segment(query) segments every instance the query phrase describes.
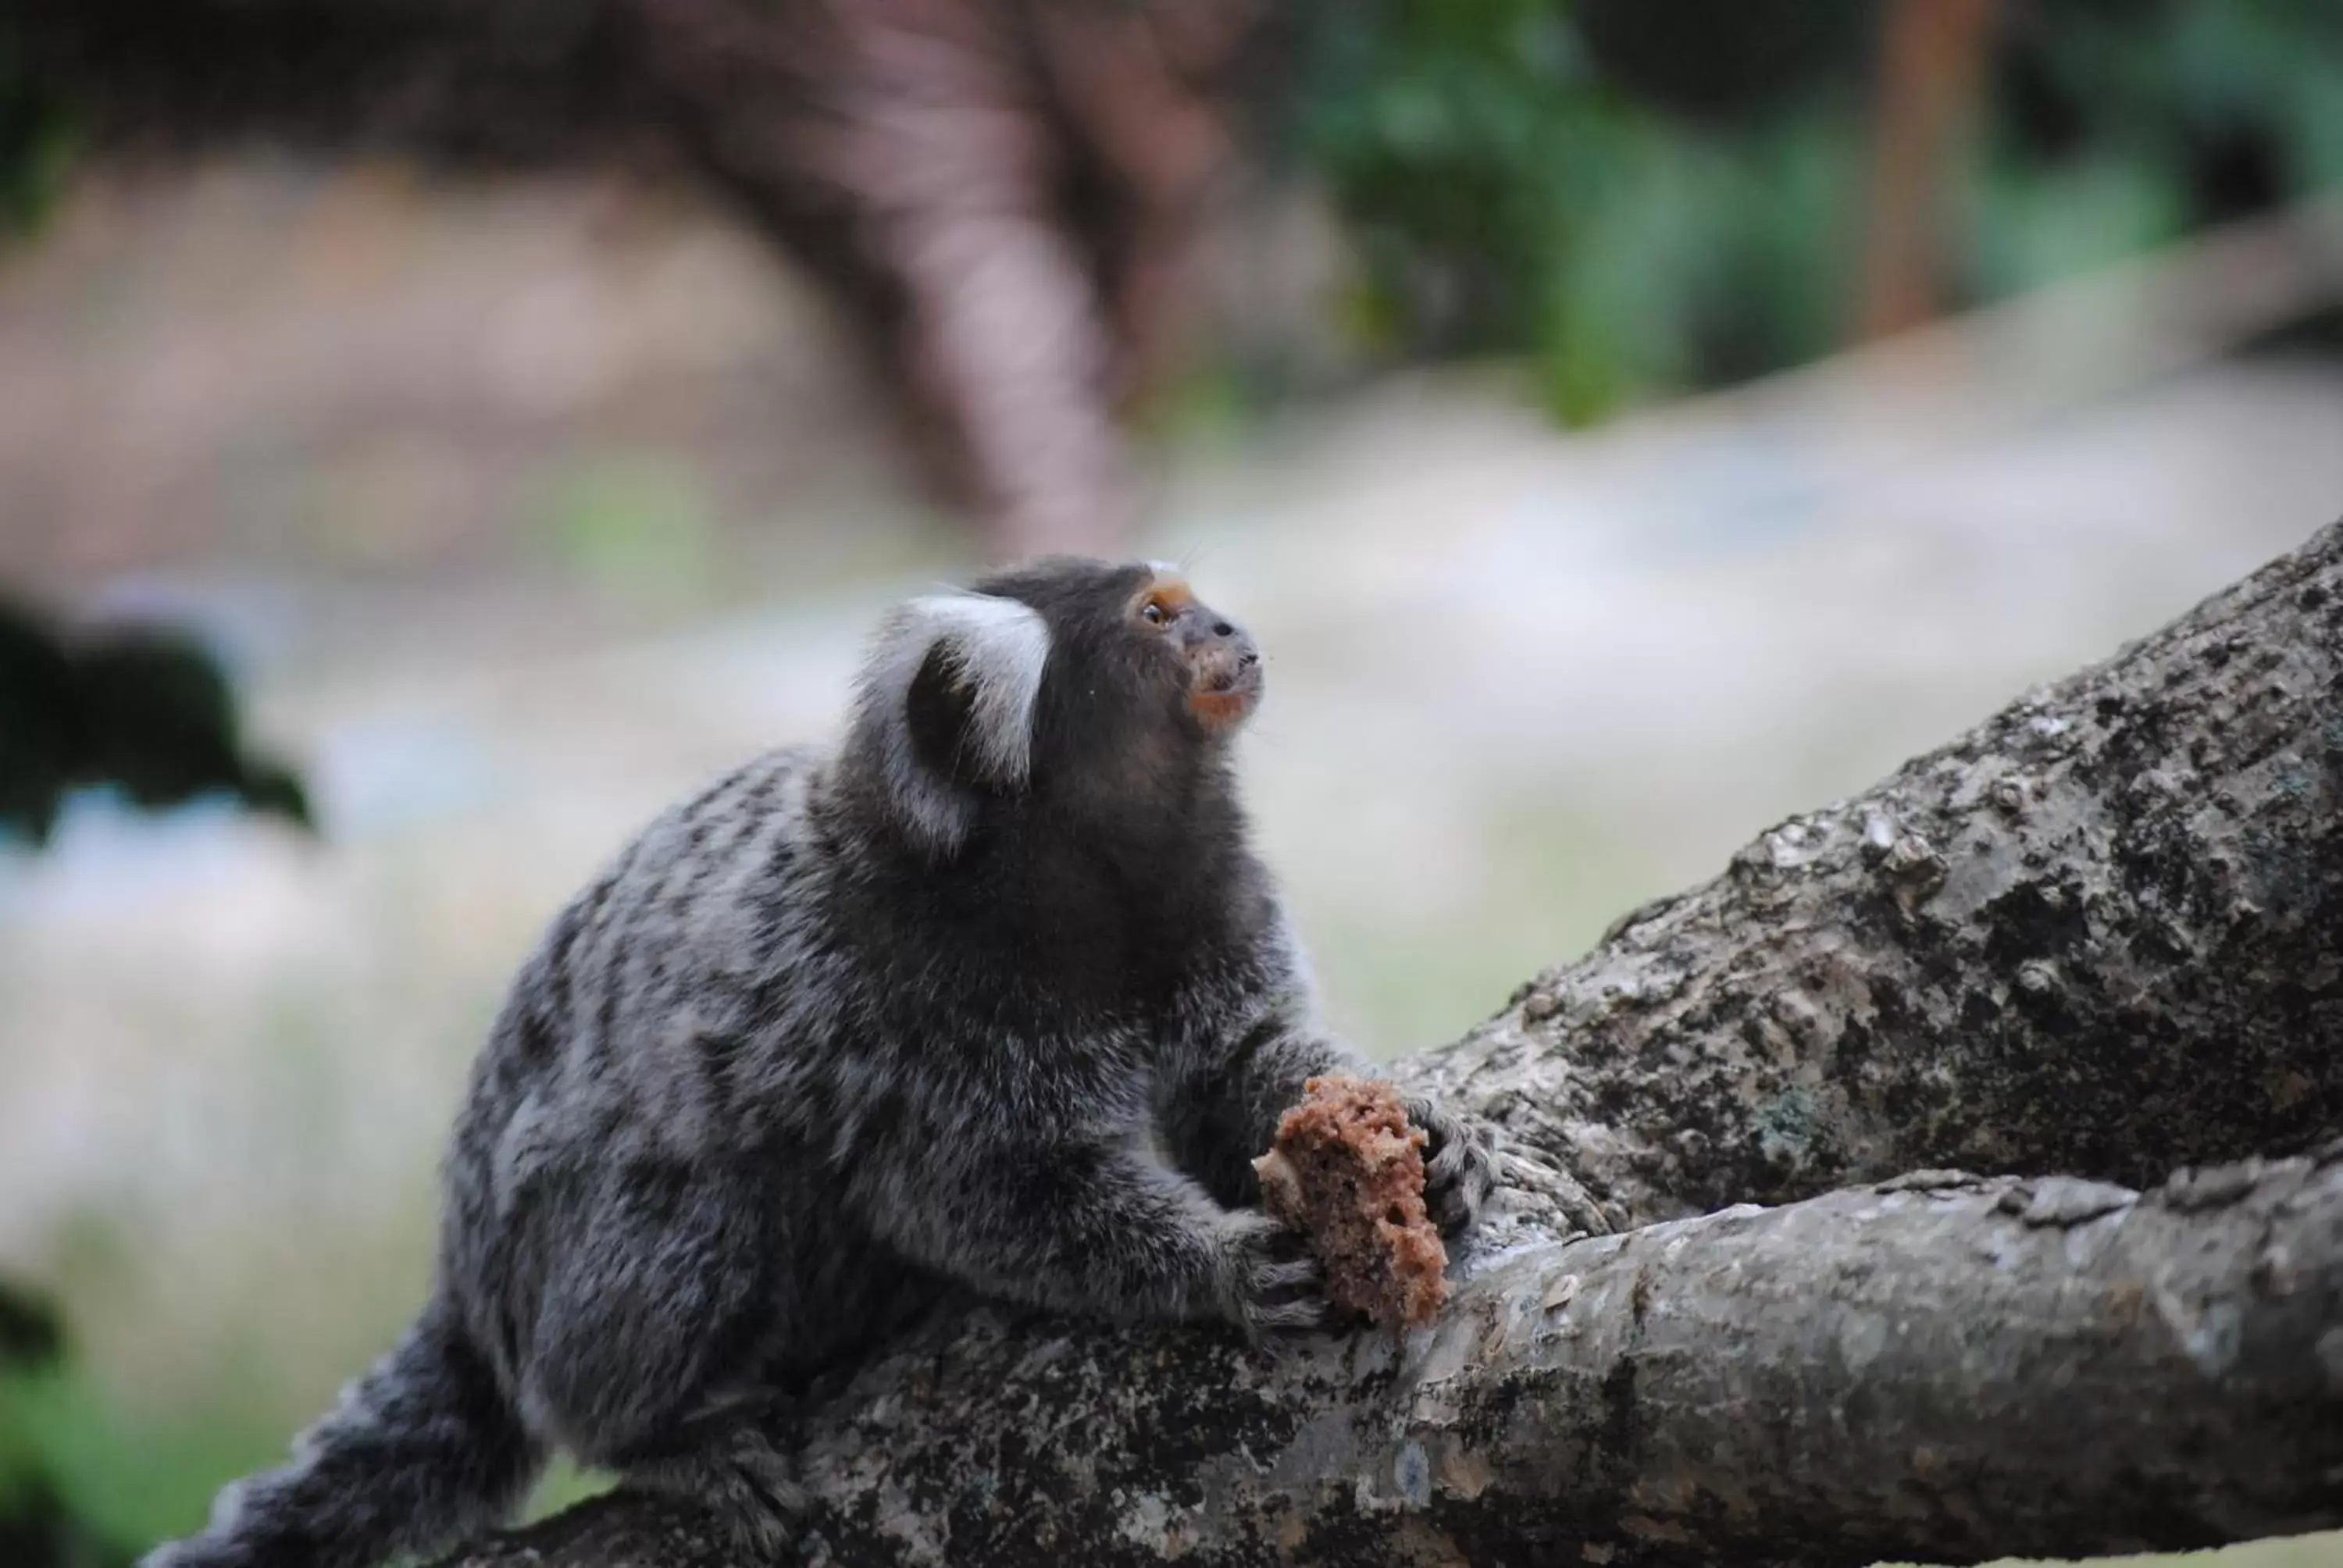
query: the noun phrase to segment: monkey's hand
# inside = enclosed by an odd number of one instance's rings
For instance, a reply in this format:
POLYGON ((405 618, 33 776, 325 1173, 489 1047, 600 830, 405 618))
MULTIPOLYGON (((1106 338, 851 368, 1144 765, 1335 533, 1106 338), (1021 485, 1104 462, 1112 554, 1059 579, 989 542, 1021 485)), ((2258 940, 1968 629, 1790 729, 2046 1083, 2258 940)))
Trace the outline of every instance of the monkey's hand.
POLYGON ((1134 1321, 1230 1321, 1250 1332, 1316 1326, 1328 1313, 1304 1237, 1258 1210, 1225 1208, 1192 1178, 1166 1165, 1153 1153, 1151 1132, 1140 1127, 1053 1141, 980 1138, 915 1161, 870 1164, 850 1196, 877 1237, 912 1261, 1003 1300, 1134 1321))
POLYGON ((1493 1132, 1483 1123, 1457 1115, 1429 1097, 1413 1096, 1405 1101, 1409 1121, 1427 1133, 1425 1201, 1432 1218, 1443 1235, 1453 1238, 1464 1232, 1476 1221, 1499 1177, 1499 1161, 1493 1132))
POLYGON ((1308 1251, 1306 1236, 1261 1210, 1228 1211, 1220 1227, 1220 1258, 1216 1291, 1221 1312, 1255 1340, 1267 1331, 1315 1329, 1325 1325, 1331 1314, 1319 1262, 1308 1251))

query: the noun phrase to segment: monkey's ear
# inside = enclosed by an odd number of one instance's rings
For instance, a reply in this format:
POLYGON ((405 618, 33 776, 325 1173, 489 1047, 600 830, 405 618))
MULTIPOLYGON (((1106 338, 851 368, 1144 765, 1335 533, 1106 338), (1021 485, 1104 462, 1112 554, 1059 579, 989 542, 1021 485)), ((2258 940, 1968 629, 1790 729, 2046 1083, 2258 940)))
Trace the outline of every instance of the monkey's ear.
POLYGON ((981 794, 1021 788, 1031 772, 1034 709, 1050 648, 1049 628, 1037 611, 1017 600, 969 592, 925 597, 902 605, 882 622, 860 682, 852 746, 870 769, 902 830, 920 848, 940 858, 957 849, 971 829, 981 794))

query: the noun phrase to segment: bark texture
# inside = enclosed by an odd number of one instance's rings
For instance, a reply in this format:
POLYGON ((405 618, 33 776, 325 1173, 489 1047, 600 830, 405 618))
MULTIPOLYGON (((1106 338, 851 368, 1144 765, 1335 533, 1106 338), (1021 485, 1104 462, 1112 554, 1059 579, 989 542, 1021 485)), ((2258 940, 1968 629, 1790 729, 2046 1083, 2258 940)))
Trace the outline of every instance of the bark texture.
MULTIPOLYGON (((818 1512, 799 1561, 819 1563, 1840 1563, 2183 1547, 2343 1523, 2343 1144, 2290 1160, 2190 1166, 2332 1136, 2343 1096, 2343 545, 2342 525, 2109 662, 2034 695, 1865 795, 1772 829, 1713 884, 1629 915, 1594 954, 1533 981, 1502 1017, 1400 1074, 1444 1088, 1586 1179, 1633 1231, 1567 1241, 1534 1188, 1513 1191, 1477 1238, 1442 1323, 1407 1337, 1316 1337, 1252 1349, 1214 1333, 1116 1332, 972 1309, 830 1392, 797 1432, 818 1512), (2117 1179, 2181 1167, 2144 1197, 2117 1179), (1980 1177, 1949 1166, 2066 1174, 1980 1177)), ((616 1496, 472 1553, 475 1568, 711 1568, 726 1560, 690 1510, 616 1496)))
MULTIPOLYGON (((983 1312, 869 1371, 809 1431, 807 1477, 824 1502, 801 1561, 838 1564, 1196 1563, 1863 1563, 2195 1545, 2333 1522, 2343 1433, 2343 1167, 2301 1160, 2183 1177, 2151 1194, 2070 1179, 1988 1181, 1941 1172, 1766 1211, 1752 1206, 1578 1242, 1530 1244, 1483 1261, 1437 1327, 1408 1336, 1322 1337, 1253 1349, 1218 1336, 1046 1332, 983 1312)), ((722 1561, 689 1513, 618 1502, 467 1560, 476 1568, 696 1568, 722 1561)))
POLYGON ((1746 1201, 1780 1201, 1930 1165, 1994 1172, 2059 1171, 2141 1185, 2183 1165, 2300 1150, 2343 1122, 2343 525, 2109 660, 2030 695, 1951 744, 1909 763, 1866 795, 1785 821, 1743 849, 1720 879, 1625 916, 1593 954, 1540 975, 1499 1016, 1454 1046, 1414 1060, 1409 1073, 1491 1113, 1635 1222, 1746 1201))

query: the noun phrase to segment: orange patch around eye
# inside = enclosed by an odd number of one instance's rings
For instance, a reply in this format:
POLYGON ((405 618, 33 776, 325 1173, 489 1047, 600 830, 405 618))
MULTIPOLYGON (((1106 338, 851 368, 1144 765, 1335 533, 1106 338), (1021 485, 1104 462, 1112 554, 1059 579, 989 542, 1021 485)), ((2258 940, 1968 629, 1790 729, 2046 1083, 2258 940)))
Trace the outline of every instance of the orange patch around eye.
POLYGON ((1166 573, 1158 573, 1133 603, 1132 613, 1137 616, 1149 604, 1155 604, 1168 614, 1175 614, 1193 601, 1192 590, 1183 578, 1166 573))

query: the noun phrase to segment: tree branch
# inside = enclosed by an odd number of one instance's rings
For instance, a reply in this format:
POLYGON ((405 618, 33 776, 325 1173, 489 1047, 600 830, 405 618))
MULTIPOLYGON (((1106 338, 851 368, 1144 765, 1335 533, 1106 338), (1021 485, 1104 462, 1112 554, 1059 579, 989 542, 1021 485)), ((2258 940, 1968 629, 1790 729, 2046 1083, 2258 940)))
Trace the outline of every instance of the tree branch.
POLYGON ((2057 1171, 2139 1184, 2182 1165, 2300 1150, 2343 1121, 2343 524, 2110 660, 2037 692, 1856 799, 1785 821, 1740 852, 1722 878, 1626 916, 1593 954, 1540 975, 1499 1016, 1457 1044, 1407 1064, 1410 1081, 1475 1106, 1570 1170, 1631 1223, 1746 1201, 1778 1201, 1934 1164, 1995 1172, 2057 1171))
MULTIPOLYGON (((1770 1210, 1743 1208, 1615 1236, 1520 1248, 1480 1266, 1436 1327, 1406 1339, 1322 1337, 1251 1350, 1220 1334, 1044 1329, 984 1311, 870 1368, 809 1431, 806 1476, 822 1503, 805 1561, 840 1564, 1084 1564, 1311 1563, 1356 1565, 1515 1562, 1841 1563, 2178 1548, 2336 1523, 2343 1509, 2343 1164, 2300 1160, 2183 1175, 2150 1195, 2071 1179, 1989 1181, 1940 1172, 1770 1210)), ((614 1499, 468 1559, 483 1568, 714 1568, 726 1559, 689 1510, 614 1499)))
MULTIPOLYGON (((2028 699, 1869 793, 1773 829, 1711 885, 1631 915, 1593 955, 1533 981, 1503 1017, 1398 1071, 1457 1096, 1589 1181, 1624 1221, 1844 1185, 1828 1195, 1564 1243, 1526 1192, 1483 1231, 1446 1318, 1403 1344, 1359 1334, 1248 1349, 1208 1332, 1115 1332, 978 1310, 941 1323, 814 1408, 798 1432, 818 1511, 803 1561, 858 1564, 1611 1562, 1839 1563, 2188 1546, 2343 1522, 2343 1151, 2178 1175, 2144 1200, 2104 1179, 2310 1141, 2343 1119, 2343 525, 2114 659, 2028 699), (1954 1164, 2079 1172, 2036 1181, 1895 1170, 1954 1164)), ((690 1510, 618 1496, 478 1551, 478 1568, 711 1568, 726 1560, 690 1510)))

